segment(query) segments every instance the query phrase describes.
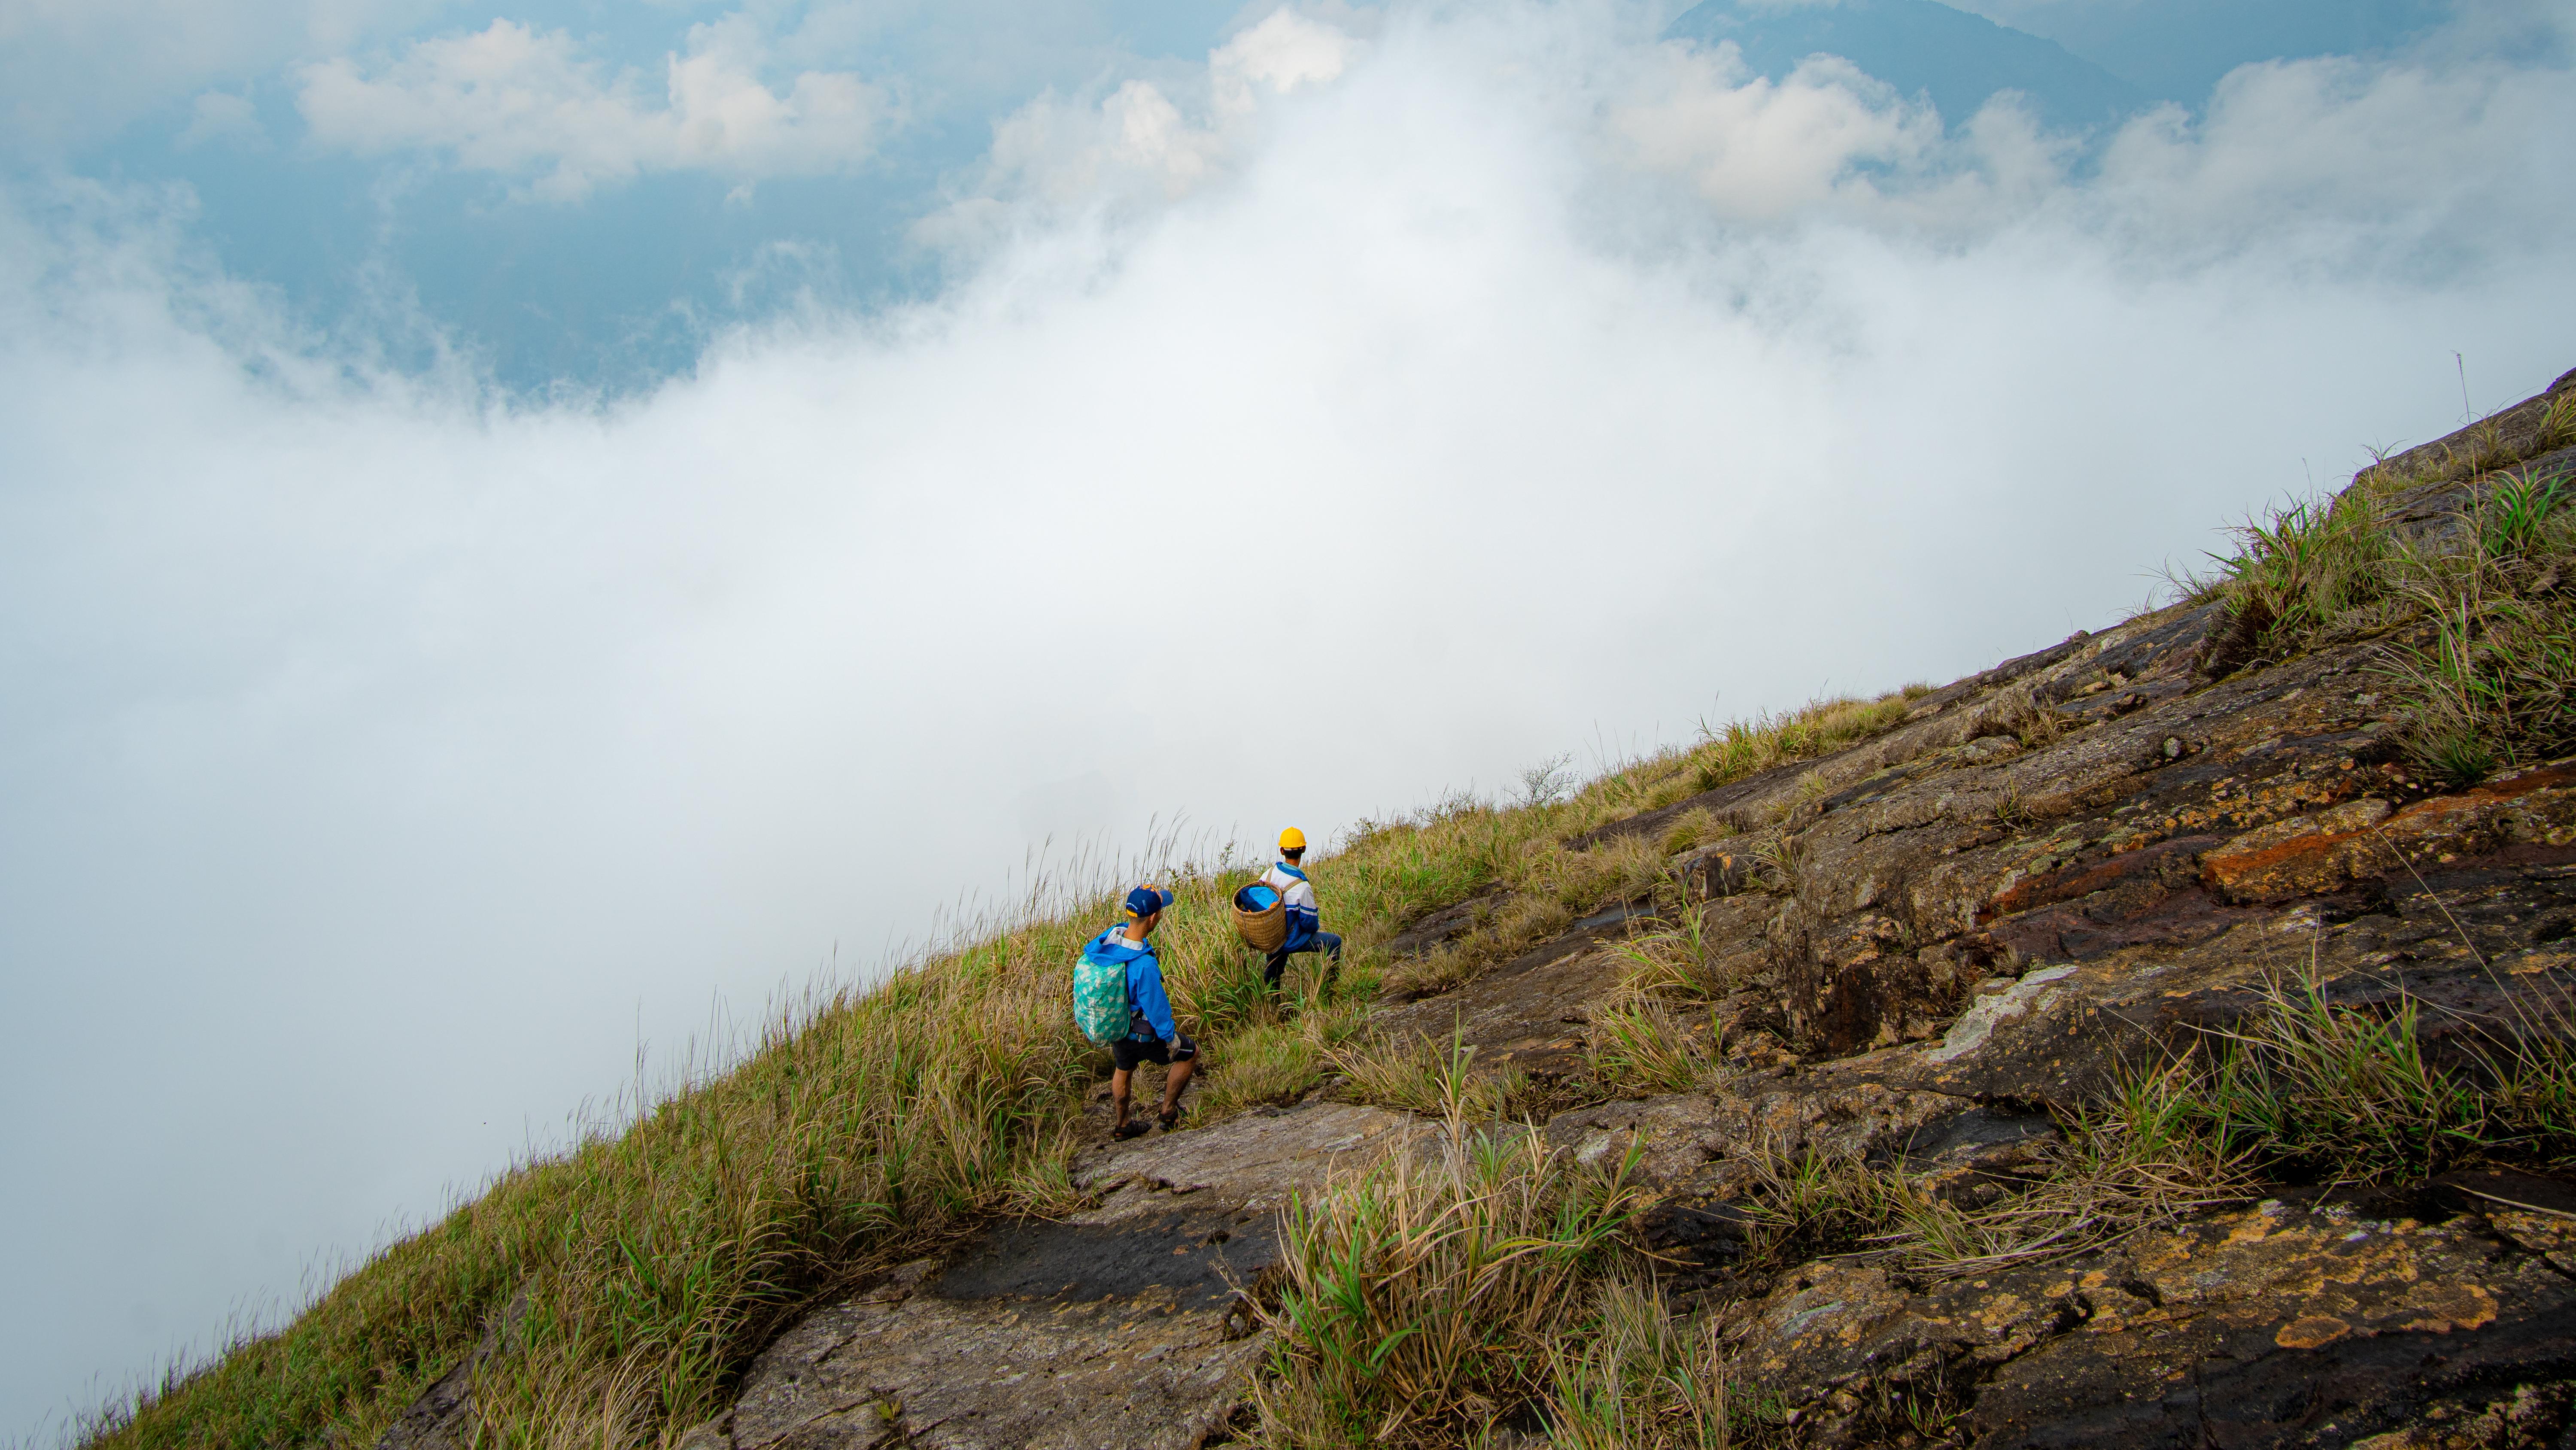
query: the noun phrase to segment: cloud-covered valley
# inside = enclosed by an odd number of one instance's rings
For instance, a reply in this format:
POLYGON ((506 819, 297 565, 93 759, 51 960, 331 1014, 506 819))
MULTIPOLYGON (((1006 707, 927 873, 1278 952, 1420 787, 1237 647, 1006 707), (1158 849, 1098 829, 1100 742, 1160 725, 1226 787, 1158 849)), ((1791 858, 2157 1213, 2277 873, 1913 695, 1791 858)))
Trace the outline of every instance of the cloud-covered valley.
MULTIPOLYGON (((0 431, 0 988, 10 1161, 47 1188, 8 1208, 6 1274, 47 1312, 16 1317, 0 1394, 14 1427, 143 1373, 237 1305, 271 1313, 317 1259, 365 1252, 633 1080, 639 1038, 659 1064, 826 968, 856 978, 964 894, 998 895, 1038 842, 1139 846, 1157 819, 1257 837, 1293 820, 1317 836, 1569 750, 1591 758, 1687 737, 1700 720, 1961 673, 2124 614, 2233 515, 2348 474, 2370 445, 2421 439, 2513 400, 2572 366, 2576 94, 2564 69, 2465 51, 2247 66, 2200 111, 2156 110, 2089 144, 2046 133, 2008 103, 1950 119, 1828 60, 1765 81, 1726 53, 1656 43, 1655 16, 1608 5, 1255 13, 1204 62, 1030 97, 913 230, 958 279, 933 299, 864 312, 812 303, 727 333, 688 374, 623 398, 505 394, 465 359, 402 368, 212 264, 184 194, 69 178, 14 183, 0 210, 0 431)), ((888 113, 744 65, 753 129, 696 128, 679 78, 596 69, 501 21, 520 83, 565 130, 514 122, 426 42, 381 65, 303 73, 388 109, 315 141, 422 148, 575 197, 652 166, 827 169, 888 113)))

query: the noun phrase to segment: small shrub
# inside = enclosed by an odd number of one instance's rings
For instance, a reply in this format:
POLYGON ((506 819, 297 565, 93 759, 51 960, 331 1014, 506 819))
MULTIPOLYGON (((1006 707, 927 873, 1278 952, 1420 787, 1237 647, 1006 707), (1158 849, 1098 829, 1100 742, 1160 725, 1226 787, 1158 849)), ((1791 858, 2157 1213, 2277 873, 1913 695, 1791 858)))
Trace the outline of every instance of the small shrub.
POLYGON ((1574 786, 1577 778, 1570 767, 1573 757, 1569 754, 1559 754, 1522 771, 1520 778, 1522 793, 1521 804, 1525 809, 1553 805, 1564 799, 1574 786))

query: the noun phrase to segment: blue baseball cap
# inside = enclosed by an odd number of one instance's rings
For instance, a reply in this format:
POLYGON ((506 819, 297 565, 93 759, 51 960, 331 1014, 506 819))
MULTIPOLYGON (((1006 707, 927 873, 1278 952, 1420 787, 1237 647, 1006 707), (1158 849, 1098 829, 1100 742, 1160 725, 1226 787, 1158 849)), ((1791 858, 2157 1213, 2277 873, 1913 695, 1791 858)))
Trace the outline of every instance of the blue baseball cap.
POLYGON ((1148 885, 1137 887, 1128 894, 1125 901, 1126 909, 1132 914, 1140 917, 1156 913, 1169 906, 1175 898, 1171 891, 1148 885))

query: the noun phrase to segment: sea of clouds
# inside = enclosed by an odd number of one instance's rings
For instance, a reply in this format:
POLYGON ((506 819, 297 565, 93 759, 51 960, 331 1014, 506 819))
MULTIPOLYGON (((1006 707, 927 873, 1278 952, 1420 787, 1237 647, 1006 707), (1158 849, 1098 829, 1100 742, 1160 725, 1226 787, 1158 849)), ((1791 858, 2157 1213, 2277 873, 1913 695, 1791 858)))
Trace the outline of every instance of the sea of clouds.
MULTIPOLYGON (((1739 713, 1955 675, 2125 615, 2232 516, 2346 477, 2371 447, 2422 438, 2534 391, 2576 362, 2576 104, 2557 10, 2482 6, 2419 55, 2248 66, 2199 113, 2157 111, 2090 145, 2041 133, 2009 104, 1943 119, 1830 62, 1770 83, 1717 54, 1655 44, 1652 17, 1607 3, 1257 12, 1202 65, 1029 100, 915 231, 960 280, 930 303, 863 315, 810 306, 731 333, 690 374, 629 398, 505 396, 465 363, 396 370, 362 337, 317 333, 207 260, 183 193, 54 175, 0 194, 0 1095, 8 1099, 0 1267, 21 1307, 0 1337, 0 1426, 60 1420, 234 1323, 271 1322, 328 1274, 705 1042, 717 1055, 777 996, 865 974, 965 896, 999 901, 1039 842, 1133 851, 1161 824, 1254 840, 1292 821, 1320 836, 1569 751, 1597 764, 1739 713)), ((653 109, 738 102, 741 172, 818 168, 900 108, 900 85, 763 83, 711 38, 700 102, 605 78, 578 131, 478 120, 457 52, 417 49, 303 71, 315 145, 436 147, 523 178, 531 205, 654 165, 711 164, 726 136, 653 109)), ((471 37, 534 75, 564 58, 506 21, 471 37)))

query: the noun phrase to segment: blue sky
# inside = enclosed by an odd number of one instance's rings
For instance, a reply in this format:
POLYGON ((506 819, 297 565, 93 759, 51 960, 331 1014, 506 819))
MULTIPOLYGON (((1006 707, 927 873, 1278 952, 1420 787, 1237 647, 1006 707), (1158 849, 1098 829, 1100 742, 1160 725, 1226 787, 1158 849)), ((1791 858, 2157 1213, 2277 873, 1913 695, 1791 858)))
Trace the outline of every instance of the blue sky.
MULTIPOLYGON (((406 334, 425 323, 507 387, 635 387, 688 367, 714 331, 811 296, 859 307, 936 291, 943 259, 908 234, 990 147, 993 123, 1047 90, 1077 95, 1204 57, 1236 15, 1227 4, 981 5, 536 5, 496 18, 526 36, 533 60, 513 73, 498 57, 451 67, 446 96, 422 53, 490 34, 495 16, 451 4, 353 5, 327 27, 290 8, 242 14, 199 66, 172 59, 160 87, 106 85, 96 101, 79 74, 36 80, 46 56, 23 51, 17 83, 24 154, 89 177, 184 186, 197 210, 193 229, 230 274, 270 285, 314 325, 406 334), (623 114, 591 115, 596 144, 654 149, 644 132, 673 109, 667 65, 693 48, 728 51, 723 70, 792 97, 798 76, 840 78, 864 94, 863 115, 809 146, 761 151, 757 142, 604 164, 602 177, 545 190, 551 143, 568 144, 580 121, 559 113, 529 126, 564 130, 500 157, 440 128, 500 99, 467 86, 514 87, 558 109, 622 99, 623 114), (400 117, 389 135, 369 132, 373 110, 398 109, 403 84, 440 114, 400 117), (374 88, 335 110, 326 100, 340 76, 374 88)), ((129 32, 84 15, 79 60, 113 77, 121 69, 113 42, 129 32)), ((418 366, 427 339, 404 335, 395 356, 418 366)), ((133 6, 134 28, 167 19, 151 6, 133 6)))
MULTIPOLYGON (((317 328, 356 331, 411 368, 450 348, 505 388, 630 390, 686 369, 724 328, 813 302, 854 310, 936 295, 958 260, 916 229, 976 182, 1000 124, 1041 94, 1096 99, 1130 79, 1181 76, 1265 7, 1218 3, 1056 5, 844 3, 535 5, 490 14, 442 0, 351 0, 325 6, 184 6, 129 1, 97 7, 25 3, 12 31, 13 134, 28 170, 177 188, 193 209, 189 231, 228 274, 275 288, 289 312, 317 328), (777 129, 817 135, 779 145, 748 133, 688 155, 643 134, 686 108, 670 91, 674 57, 792 99, 800 78, 843 81, 864 99, 846 125, 796 114, 777 129), (475 39, 517 41, 520 62, 466 51, 475 39), (566 173, 563 148, 587 143, 599 153, 566 173), (508 92, 546 111, 504 119, 508 92), (136 37, 161 29, 177 36, 134 55, 136 37)), ((1986 0, 1987 16, 2067 45, 2152 97, 2200 107, 2223 74, 2246 61, 2385 51, 2419 37, 2448 10, 2439 0, 2290 0, 2181 9, 2104 0, 1986 0)), ((1667 0, 1619 17, 1639 32, 1687 7, 1667 0)), ((1757 22, 1791 7, 1752 6, 1757 22)))
POLYGON ((462 7, 421 0, 0 0, 0 435, 0 1094, 9 1100, 0 1272, 22 1307, 0 1339, 0 1432, 50 1440, 69 1414, 299 1303, 333 1268, 742 1040, 745 1025, 1020 890, 1032 861, 1105 874, 1164 840, 1321 836, 1566 752, 1599 764, 1731 715, 1958 673, 2121 616, 2232 516, 2340 480, 2376 446, 2431 437, 2576 367, 2576 165, 2567 4, 2472 0, 2436 13, 2237 3, 2217 18, 2122 0, 1990 0, 1989 17, 2062 42, 2162 101, 2081 135, 2051 130, 2008 96, 1956 115, 1827 55, 1759 75, 1733 50, 1660 41, 1679 6, 1594 1, 1308 6, 804 4, 462 7))

